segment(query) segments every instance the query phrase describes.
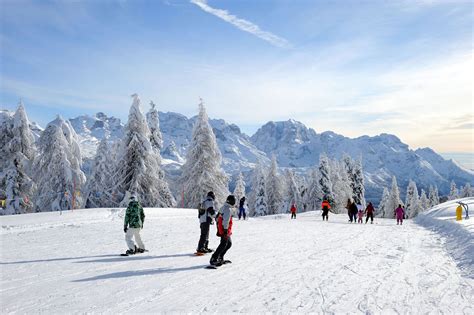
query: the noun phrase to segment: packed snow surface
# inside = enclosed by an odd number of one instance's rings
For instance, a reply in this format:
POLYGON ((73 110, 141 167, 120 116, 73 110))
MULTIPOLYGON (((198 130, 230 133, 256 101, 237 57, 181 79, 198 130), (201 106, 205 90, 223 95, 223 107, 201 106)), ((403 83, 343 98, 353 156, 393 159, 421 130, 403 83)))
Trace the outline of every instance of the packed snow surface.
MULTIPOLYGON (((224 313, 238 312, 321 313, 441 313, 474 314, 474 279, 464 276, 446 249, 444 237, 409 221, 398 227, 392 219, 376 219, 376 224, 349 224, 345 215, 330 215, 329 222, 322 222, 319 211, 299 214, 296 220, 290 220, 288 215, 279 215, 234 222, 233 246, 225 257, 234 263, 212 270, 205 269, 210 256, 197 257, 192 255, 197 244, 199 229, 196 210, 174 209, 145 209, 146 217, 142 236, 149 253, 120 258, 119 253, 126 251, 123 229, 123 209, 91 209, 62 212, 44 213, 1 217, 1 309, 1 313, 177 313, 201 312, 224 313)), ((215 248, 218 242, 213 225, 211 231, 211 247, 215 248)))

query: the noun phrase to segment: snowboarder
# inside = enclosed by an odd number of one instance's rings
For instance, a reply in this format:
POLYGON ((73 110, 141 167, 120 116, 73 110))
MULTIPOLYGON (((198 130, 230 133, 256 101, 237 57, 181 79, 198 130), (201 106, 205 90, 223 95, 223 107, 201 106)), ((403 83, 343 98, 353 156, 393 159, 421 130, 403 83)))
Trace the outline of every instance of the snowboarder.
POLYGON ((126 211, 124 222, 124 228, 125 238, 127 245, 129 249, 124 253, 127 255, 132 255, 136 253, 142 253, 145 251, 145 247, 141 239, 140 230, 143 228, 145 216, 143 208, 138 201, 136 196, 132 195, 130 198, 129 204, 126 211), (138 247, 137 247, 132 239, 134 237, 137 243, 138 247))
POLYGON ((373 224, 374 216, 374 210, 375 210, 371 202, 369 202, 368 206, 367 206, 365 211, 366 215, 366 225, 370 217, 371 220, 371 224, 373 224))
POLYGON ((236 200, 233 195, 229 195, 224 206, 220 210, 218 214, 217 225, 218 230, 217 235, 220 236, 220 243, 210 260, 210 266, 220 266, 225 263, 230 263, 230 261, 224 260, 224 256, 228 250, 232 245, 231 237, 232 233, 232 208, 235 204, 236 200))
POLYGON ((322 203, 321 208, 322 206, 322 214, 323 222, 326 217, 326 221, 328 221, 328 215, 329 211, 331 208, 329 201, 325 198, 322 203))
POLYGON ((210 226, 215 215, 214 204, 215 196, 213 192, 209 191, 205 200, 200 204, 198 216, 200 223, 200 238, 198 244, 197 251, 196 249, 196 254, 201 255, 212 252, 213 250, 208 248, 209 238, 209 232, 210 226))
POLYGON ((239 220, 240 220, 242 216, 245 221, 246 217, 245 204, 246 199, 245 196, 241 198, 239 202, 239 212, 238 216, 239 220))
POLYGON ((398 208, 396 208, 394 212, 395 212, 396 217, 397 221, 397 225, 402 225, 405 213, 404 208, 403 210, 401 203, 400 205, 399 203, 398 208))
POLYGON ((292 203, 291 210, 290 208, 291 215, 291 219, 296 219, 296 216, 297 208, 295 204, 296 203, 292 203))

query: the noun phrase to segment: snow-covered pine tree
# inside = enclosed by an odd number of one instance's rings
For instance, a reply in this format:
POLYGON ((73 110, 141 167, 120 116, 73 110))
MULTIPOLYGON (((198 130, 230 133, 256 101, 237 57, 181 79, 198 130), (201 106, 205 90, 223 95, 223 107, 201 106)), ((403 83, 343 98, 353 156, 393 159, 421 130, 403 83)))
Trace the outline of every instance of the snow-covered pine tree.
POLYGON ((2 145, 3 151, 0 159, 2 172, 0 170, 0 189, 5 192, 6 202, 6 208, 2 211, 0 208, 0 214, 14 214, 30 212, 34 206, 31 200, 35 191, 36 186, 31 177, 31 167, 36 154, 35 147, 34 138, 29 127, 29 123, 23 103, 20 101, 17 109, 10 122, 5 122, 5 132, 2 136, 2 145))
POLYGON ((360 204, 361 205, 365 208, 366 204, 365 197, 364 176, 362 166, 362 157, 361 157, 354 163, 353 172, 353 199, 356 204, 360 204))
POLYGON ((156 111, 156 106, 152 100, 150 103, 151 107, 149 111, 146 115, 147 122, 150 132, 150 142, 153 149, 154 149, 159 155, 161 151, 163 146, 163 140, 161 132, 159 126, 159 115, 157 109, 156 111))
POLYGON ((295 180, 300 194, 299 196, 300 204, 300 209, 297 210, 300 212, 305 212, 307 209, 306 197, 308 192, 308 186, 306 180, 306 178, 302 176, 295 175, 295 180))
POLYGON ((150 141, 150 132, 145 117, 141 111, 140 106, 140 97, 136 94, 132 94, 133 102, 129 112, 128 121, 125 130, 125 135, 122 141, 121 148, 121 157, 117 166, 117 174, 120 181, 117 187, 119 194, 123 198, 132 193, 136 194, 141 204, 146 207, 174 207, 176 203, 174 198, 170 191, 161 168, 161 157, 152 147, 150 141))
POLYGON ((393 215, 393 211, 389 210, 388 206, 389 202, 390 196, 389 190, 385 187, 384 186, 382 197, 378 207, 376 216, 378 217, 385 218, 391 218, 393 215))
POLYGON ((303 208, 302 203, 300 197, 300 193, 299 186, 297 183, 295 175, 293 170, 289 169, 285 169, 285 179, 286 183, 285 188, 284 203, 286 204, 285 208, 285 212, 289 212, 291 207, 293 203, 296 205, 297 209, 303 208))
POLYGON ((84 174, 81 170, 82 160, 77 135, 69 122, 59 117, 48 124, 46 128, 42 133, 38 141, 39 145, 39 153, 34 162, 35 176, 38 189, 36 194, 35 203, 36 211, 54 211, 81 207, 84 198, 78 193, 85 182, 86 179, 84 174))
POLYGON ((216 197, 217 206, 224 203, 229 193, 228 186, 228 179, 221 167, 222 158, 217 143, 215 135, 209 123, 207 114, 201 98, 199 106, 199 113, 193 129, 192 139, 186 155, 186 161, 182 168, 182 174, 180 178, 179 183, 184 192, 185 199, 184 206, 188 208, 196 208, 209 191, 213 191, 216 197))
POLYGON ((408 185, 407 187, 405 203, 405 214, 408 218, 412 218, 416 216, 417 215, 419 198, 416 184, 414 181, 410 180, 408 185))
POLYGON ((266 180, 265 171, 260 163, 258 163, 253 171, 252 184, 253 189, 252 190, 249 197, 249 216, 263 216, 269 214, 267 205, 266 190, 265 183, 266 185, 266 180))
POLYGON ((309 177, 308 182, 307 191, 305 199, 305 203, 308 211, 317 210, 321 210, 321 204, 323 197, 323 193, 321 189, 320 182, 320 176, 319 169, 315 167, 315 168, 311 169, 309 173, 309 177))
POLYGON ((334 201, 331 210, 335 213, 342 213, 346 211, 345 207, 348 199, 352 198, 353 194, 353 190, 351 187, 351 181, 349 180, 348 173, 345 168, 344 164, 339 164, 337 160, 333 160, 331 164, 332 183, 333 185, 332 189, 334 196, 334 201))
POLYGON ((283 184, 278 173, 278 167, 275 154, 273 155, 271 164, 270 168, 266 177, 266 182, 265 186, 266 190, 267 204, 269 214, 277 214, 282 212, 282 207, 284 207, 283 198, 283 184))
POLYGON ((107 138, 104 137, 100 143, 95 156, 91 176, 87 179, 86 188, 86 200, 85 207, 88 208, 111 207, 116 206, 113 199, 113 184, 112 180, 114 172, 114 164, 112 158, 110 149, 107 138))
POLYGON ((460 196, 462 198, 470 197, 473 196, 472 189, 470 183, 466 183, 460 190, 461 191, 460 196))
POLYGON ((239 172, 236 182, 235 188, 233 193, 236 198, 237 202, 241 200, 240 199, 246 195, 245 187, 246 189, 246 184, 244 180, 242 172, 239 172))
POLYGON ((459 195, 458 190, 456 186, 456 184, 453 179, 453 181, 451 181, 450 190, 449 197, 448 195, 448 200, 453 200, 459 198, 459 195))
POLYGON ((327 199, 331 205, 334 203, 334 195, 332 189, 331 174, 331 170, 329 160, 326 154, 327 153, 322 152, 320 156, 319 167, 319 185, 323 194, 323 196, 322 197, 327 199))
POLYGON ((423 212, 430 208, 429 201, 429 200, 426 195, 426 193, 424 189, 422 189, 421 192, 419 200, 419 204, 421 212, 423 212))
POLYGON ((430 184, 429 193, 429 197, 428 195, 429 201, 429 206, 430 208, 435 206, 439 204, 440 203, 437 186, 431 186, 430 184))
POLYGON ((403 205, 402 200, 401 202, 399 190, 396 177, 394 175, 392 178, 392 183, 389 197, 385 210, 385 217, 392 218, 394 217, 394 212, 398 205, 403 205))

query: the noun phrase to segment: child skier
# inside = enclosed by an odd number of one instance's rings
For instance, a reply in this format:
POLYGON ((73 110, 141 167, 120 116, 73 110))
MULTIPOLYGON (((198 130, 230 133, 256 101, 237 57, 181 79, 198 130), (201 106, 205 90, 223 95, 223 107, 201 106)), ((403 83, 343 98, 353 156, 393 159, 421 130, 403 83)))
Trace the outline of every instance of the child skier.
POLYGON ((245 202, 246 199, 245 196, 241 198, 239 202, 239 213, 238 215, 239 221, 243 215, 243 217, 244 221, 246 219, 245 202))
POLYGON ((293 202, 290 210, 291 214, 291 219, 296 219, 296 213, 297 209, 295 204, 293 202))
POLYGON ((363 223, 363 219, 364 213, 362 206, 361 205, 360 209, 358 204, 358 223, 362 224, 363 223))
POLYGON ((397 221, 397 225, 402 225, 405 212, 402 207, 401 204, 399 204, 397 209, 395 209, 395 213, 397 221))
POLYGON ((135 195, 132 195, 130 198, 129 204, 126 211, 124 222, 124 226, 125 238, 128 248, 129 248, 126 252, 127 255, 131 255, 137 253, 142 253, 145 251, 145 247, 141 239, 140 235, 140 231, 143 227, 145 216, 144 211, 142 207, 139 203, 135 195), (132 239, 134 237, 138 245, 138 249, 137 247, 132 239))
POLYGON ((366 225, 370 217, 371 220, 371 224, 373 224, 374 214, 374 210, 375 210, 371 202, 370 201, 365 211, 366 213, 366 225))
POLYGON ((210 225, 215 215, 214 204, 215 196, 213 192, 209 191, 206 198, 202 203, 202 206, 200 207, 198 216, 200 224, 200 238, 198 244, 197 251, 196 249, 196 254, 201 255, 214 251, 208 248, 209 238, 209 233, 210 225))
POLYGON ((326 221, 328 221, 328 215, 329 211, 331 208, 329 201, 325 198, 322 203, 322 214, 323 222, 326 217, 326 221))
POLYGON ((231 237, 232 233, 232 208, 235 204, 236 200, 233 195, 229 195, 224 206, 220 210, 218 214, 217 225, 218 230, 217 235, 221 237, 220 243, 210 260, 210 265, 215 266, 220 266, 226 262, 231 262, 224 260, 224 256, 228 250, 232 245, 231 237))

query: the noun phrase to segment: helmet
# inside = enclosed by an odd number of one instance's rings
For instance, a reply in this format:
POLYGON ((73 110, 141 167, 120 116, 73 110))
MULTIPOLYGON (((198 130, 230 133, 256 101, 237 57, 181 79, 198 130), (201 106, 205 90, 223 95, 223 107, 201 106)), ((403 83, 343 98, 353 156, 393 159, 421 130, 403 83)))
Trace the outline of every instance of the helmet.
POLYGON ((211 199, 215 199, 215 194, 211 191, 209 191, 207 195, 207 196, 213 198, 211 199))
POLYGON ((226 202, 231 205, 233 205, 231 206, 235 205, 236 199, 234 195, 229 195, 227 198, 226 202))

